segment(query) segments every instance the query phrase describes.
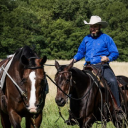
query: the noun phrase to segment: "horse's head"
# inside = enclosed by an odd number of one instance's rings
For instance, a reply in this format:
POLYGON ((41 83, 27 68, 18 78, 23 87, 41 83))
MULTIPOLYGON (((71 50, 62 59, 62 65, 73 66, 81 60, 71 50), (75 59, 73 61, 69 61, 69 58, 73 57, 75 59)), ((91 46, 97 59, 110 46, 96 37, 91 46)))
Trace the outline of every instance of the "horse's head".
POLYGON ((38 113, 42 108, 44 104, 45 96, 46 79, 46 78, 44 70, 43 65, 46 61, 47 59, 45 55, 42 59, 41 57, 41 59, 34 57, 29 58, 29 59, 25 57, 25 55, 24 54, 21 58, 21 62, 20 63, 24 66, 24 70, 22 69, 23 70, 21 78, 22 79, 21 82, 24 89, 23 90, 27 96, 27 99, 25 100, 25 104, 27 108, 30 113, 38 113))
POLYGON ((71 85, 72 73, 70 70, 73 66, 73 62, 71 62, 68 66, 64 65, 60 66, 58 62, 56 60, 55 62, 55 66, 57 70, 57 72, 55 76, 55 81, 58 87, 57 90, 57 94, 55 100, 58 106, 64 106, 66 104, 67 98, 67 96, 63 93, 69 94, 71 87, 72 83, 71 85))

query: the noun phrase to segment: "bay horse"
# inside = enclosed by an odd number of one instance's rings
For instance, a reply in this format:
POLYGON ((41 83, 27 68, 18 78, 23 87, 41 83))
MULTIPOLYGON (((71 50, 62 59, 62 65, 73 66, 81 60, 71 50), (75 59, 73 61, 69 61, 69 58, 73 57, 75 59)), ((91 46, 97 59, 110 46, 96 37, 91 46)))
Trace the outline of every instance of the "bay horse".
POLYGON ((11 128, 12 125, 13 127, 14 128, 21 128, 21 121, 24 116, 26 121, 25 123, 27 128, 39 128, 41 124, 42 120, 43 108, 45 104, 45 100, 46 96, 45 92, 46 84, 46 78, 44 68, 43 66, 47 59, 46 55, 42 58, 39 58, 35 52, 28 46, 24 46, 23 48, 18 49, 8 63, 12 61, 7 71, 6 69, 3 65, 5 64, 6 60, 1 61, 0 64, 0 73, 6 74, 3 87, 0 88, 0 109, 1 121, 3 128, 11 128))
MULTIPOLYGON (((107 97, 106 99, 106 89, 103 87, 98 86, 94 79, 87 73, 89 72, 84 72, 84 71, 77 68, 73 67, 73 62, 72 62, 68 65, 59 65, 59 64, 56 60, 55 62, 55 66, 57 70, 57 72, 55 75, 55 80, 57 88, 57 93, 55 99, 56 102, 58 106, 63 107, 66 103, 68 99, 69 96, 70 100, 70 109, 69 118, 68 122, 65 122, 69 125, 73 125, 74 123, 74 118, 78 123, 80 128, 90 128, 95 121, 101 121, 104 123, 103 127, 107 125, 105 124, 109 121, 112 121, 116 127, 120 128, 117 117, 115 109, 116 106, 117 108, 117 104, 115 99, 110 90, 109 92, 108 90, 107 97), (72 119, 73 117, 73 121, 72 119)), ((126 78, 126 83, 128 80, 128 78, 126 78)), ((122 78, 122 76, 119 77, 122 78)))

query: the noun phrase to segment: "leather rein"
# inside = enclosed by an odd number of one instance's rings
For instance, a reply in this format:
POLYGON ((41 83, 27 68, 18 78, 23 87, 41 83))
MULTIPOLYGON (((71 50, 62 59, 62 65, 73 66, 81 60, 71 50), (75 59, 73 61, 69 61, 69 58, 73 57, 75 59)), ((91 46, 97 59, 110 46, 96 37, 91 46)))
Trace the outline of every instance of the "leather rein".
MULTIPOLYGON (((88 95, 90 91, 94 84, 94 80, 90 87, 87 93, 83 96, 79 98, 75 98, 66 93, 62 90, 60 86, 59 86, 47 75, 46 75, 59 89, 69 98, 74 100, 78 100, 76 101, 81 100, 88 95)), ((60 72, 62 71, 59 71, 57 72, 61 74, 68 73, 72 74, 72 72, 64 71, 60 72)), ((70 80, 70 87, 72 84, 72 77, 70 80)), ((69 89, 70 89, 70 88, 69 87, 69 89)), ((69 92, 69 91, 68 90, 68 92, 69 92)))

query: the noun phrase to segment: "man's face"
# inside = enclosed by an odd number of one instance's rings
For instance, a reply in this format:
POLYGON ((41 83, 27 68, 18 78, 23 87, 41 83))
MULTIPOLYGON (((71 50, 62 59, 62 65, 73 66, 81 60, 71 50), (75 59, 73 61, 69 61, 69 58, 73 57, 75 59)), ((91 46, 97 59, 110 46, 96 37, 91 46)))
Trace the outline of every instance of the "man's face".
POLYGON ((92 37, 97 37, 100 31, 101 25, 97 24, 93 24, 95 25, 90 25, 90 33, 92 37))

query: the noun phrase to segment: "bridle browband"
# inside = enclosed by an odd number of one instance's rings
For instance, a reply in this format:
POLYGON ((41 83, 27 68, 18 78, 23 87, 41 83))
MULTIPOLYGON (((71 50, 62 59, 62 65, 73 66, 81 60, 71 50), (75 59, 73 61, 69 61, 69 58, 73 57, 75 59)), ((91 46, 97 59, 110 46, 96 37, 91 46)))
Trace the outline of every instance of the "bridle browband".
POLYGON ((44 66, 40 66, 38 67, 26 67, 23 69, 34 69, 32 70, 38 69, 42 69, 43 67, 44 66))

